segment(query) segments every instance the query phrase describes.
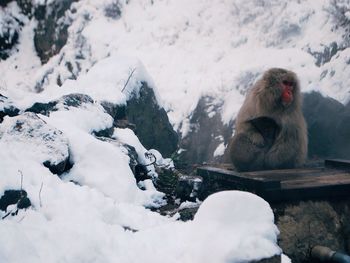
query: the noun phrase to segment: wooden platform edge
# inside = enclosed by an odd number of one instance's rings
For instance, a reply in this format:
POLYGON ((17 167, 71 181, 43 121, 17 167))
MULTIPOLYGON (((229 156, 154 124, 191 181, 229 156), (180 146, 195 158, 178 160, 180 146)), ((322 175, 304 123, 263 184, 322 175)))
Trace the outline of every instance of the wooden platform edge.
POLYGON ((343 169, 350 170, 350 160, 340 159, 326 159, 324 163, 326 168, 330 168, 343 169))
MULTIPOLYGON (((301 176, 292 180, 277 176, 267 178, 268 176, 264 178, 258 176, 260 172, 250 173, 240 173, 236 171, 223 168, 208 166, 202 166, 197 168, 197 174, 203 178, 203 185, 205 190, 202 193, 202 197, 204 198, 213 193, 226 190, 236 190, 247 191, 258 195, 269 202, 276 203, 288 201, 295 201, 319 199, 350 198, 350 161, 335 159, 325 160, 326 168, 309 168, 316 175, 308 174, 309 179, 301 173, 301 176), (307 182, 302 188, 297 185, 304 181, 307 182), (312 177, 317 175, 318 169, 320 173, 317 177, 312 177), (332 180, 327 185, 327 180, 332 180)), ((293 173, 298 172, 298 169, 294 170, 285 170, 293 173)), ((273 170, 278 175, 282 170, 273 170)), ((302 169, 301 172, 305 173, 309 169, 302 169)), ((270 171, 263 171, 264 174, 270 171)))

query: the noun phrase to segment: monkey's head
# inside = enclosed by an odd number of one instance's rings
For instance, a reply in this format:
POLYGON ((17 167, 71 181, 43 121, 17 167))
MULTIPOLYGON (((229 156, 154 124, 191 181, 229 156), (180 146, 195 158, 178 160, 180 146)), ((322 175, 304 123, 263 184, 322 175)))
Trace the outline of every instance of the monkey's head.
POLYGON ((271 107, 276 108, 280 108, 284 109, 293 107, 296 105, 300 105, 300 90, 298 78, 294 72, 285 69, 279 68, 272 68, 265 72, 262 78, 262 82, 259 93, 261 93, 262 97, 271 107))

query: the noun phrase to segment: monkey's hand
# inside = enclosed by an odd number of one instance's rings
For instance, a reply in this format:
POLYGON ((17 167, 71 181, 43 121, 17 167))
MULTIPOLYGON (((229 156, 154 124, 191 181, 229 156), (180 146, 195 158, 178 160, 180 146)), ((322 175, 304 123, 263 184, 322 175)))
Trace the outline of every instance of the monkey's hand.
POLYGON ((265 141, 263 137, 260 133, 252 131, 248 133, 248 137, 253 145, 258 146, 256 147, 263 148, 265 145, 265 141))

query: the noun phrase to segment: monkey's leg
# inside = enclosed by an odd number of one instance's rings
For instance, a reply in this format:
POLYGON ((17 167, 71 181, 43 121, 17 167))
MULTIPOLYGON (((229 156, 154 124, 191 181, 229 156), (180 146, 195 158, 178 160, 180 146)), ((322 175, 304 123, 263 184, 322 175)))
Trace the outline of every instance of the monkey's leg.
POLYGON ((233 164, 238 171, 250 171, 259 170, 263 169, 264 163, 264 148, 253 143, 251 139, 245 134, 240 133, 234 136, 231 142, 230 147, 230 156, 233 164))

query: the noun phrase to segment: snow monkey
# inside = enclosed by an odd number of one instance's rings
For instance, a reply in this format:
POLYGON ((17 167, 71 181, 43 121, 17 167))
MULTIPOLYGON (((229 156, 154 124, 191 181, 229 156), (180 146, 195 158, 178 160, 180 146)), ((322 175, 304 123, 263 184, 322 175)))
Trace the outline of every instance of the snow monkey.
POLYGON ((267 169, 279 169, 299 167, 304 164, 307 154, 307 132, 306 125, 301 108, 301 98, 299 82, 295 73, 281 68, 272 68, 264 73, 261 79, 258 80, 247 95, 243 104, 236 118, 236 130, 229 146, 229 151, 231 159, 235 167, 239 171, 251 171, 267 169))

